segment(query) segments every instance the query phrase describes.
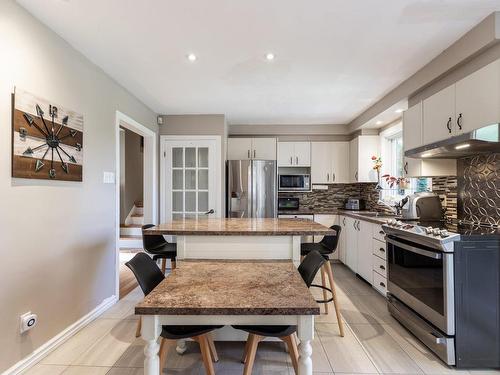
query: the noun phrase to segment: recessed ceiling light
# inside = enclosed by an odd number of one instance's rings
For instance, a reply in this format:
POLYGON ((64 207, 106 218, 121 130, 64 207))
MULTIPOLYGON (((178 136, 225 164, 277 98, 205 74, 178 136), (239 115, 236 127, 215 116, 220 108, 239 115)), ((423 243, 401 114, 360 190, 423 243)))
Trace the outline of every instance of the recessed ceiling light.
POLYGON ((466 144, 457 145, 455 148, 456 150, 465 149, 470 147, 470 144, 466 143, 466 144))
POLYGON ((379 120, 377 122, 376 120, 376 125, 380 125, 383 124, 383 121, 379 120))
POLYGON ((187 59, 192 62, 196 61, 197 60, 197 56, 195 54, 191 53, 187 55, 187 59))
POLYGON ((270 61, 274 60, 275 56, 273 53, 267 53, 266 56, 265 56, 268 61, 270 61))
POLYGON ((404 110, 400 108, 395 111, 397 113, 402 113, 404 110))

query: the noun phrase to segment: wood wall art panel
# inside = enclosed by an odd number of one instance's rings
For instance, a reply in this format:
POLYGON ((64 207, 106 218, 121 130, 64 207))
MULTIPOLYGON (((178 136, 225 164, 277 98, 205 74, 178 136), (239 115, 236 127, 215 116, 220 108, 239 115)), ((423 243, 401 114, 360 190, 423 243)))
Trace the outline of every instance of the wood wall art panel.
POLYGON ((58 180, 69 181, 82 181, 83 173, 83 116, 54 103, 36 96, 20 89, 16 89, 12 102, 13 107, 12 114, 12 177, 21 178, 58 180))

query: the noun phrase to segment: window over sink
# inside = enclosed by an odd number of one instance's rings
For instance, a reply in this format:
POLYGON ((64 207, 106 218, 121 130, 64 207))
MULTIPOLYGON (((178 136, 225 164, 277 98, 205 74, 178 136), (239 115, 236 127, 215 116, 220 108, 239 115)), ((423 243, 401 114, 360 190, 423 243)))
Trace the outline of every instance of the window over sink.
MULTIPOLYGON (((404 162, 404 151, 402 127, 402 122, 400 122, 380 133, 381 145, 382 169, 380 175, 388 174, 397 178, 404 176, 404 172, 403 168, 404 162)), ((406 183, 401 186, 395 185, 393 187, 381 177, 380 185, 382 189, 380 191, 380 199, 390 205, 394 205, 406 196, 417 192, 432 191, 432 178, 408 178, 406 183)))

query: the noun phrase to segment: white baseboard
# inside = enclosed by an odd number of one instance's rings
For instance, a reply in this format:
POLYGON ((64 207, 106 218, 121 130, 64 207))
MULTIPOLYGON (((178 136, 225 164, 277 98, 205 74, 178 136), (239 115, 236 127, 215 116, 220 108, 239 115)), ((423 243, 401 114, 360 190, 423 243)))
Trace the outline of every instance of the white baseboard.
POLYGON ((42 345, 27 356, 2 373, 2 375, 17 375, 22 373, 37 363, 59 346, 98 317, 118 301, 118 297, 114 295, 107 298, 100 303, 96 308, 68 327, 51 339, 42 345))

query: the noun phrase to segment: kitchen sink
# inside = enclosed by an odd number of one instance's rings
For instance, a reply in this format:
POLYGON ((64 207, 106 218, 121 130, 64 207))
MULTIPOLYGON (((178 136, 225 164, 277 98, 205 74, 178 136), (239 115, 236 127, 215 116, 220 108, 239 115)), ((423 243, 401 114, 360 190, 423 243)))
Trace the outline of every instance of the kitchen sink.
POLYGON ((385 213, 375 212, 358 212, 357 214, 361 216, 371 217, 384 218, 396 218, 396 215, 389 214, 385 213))

